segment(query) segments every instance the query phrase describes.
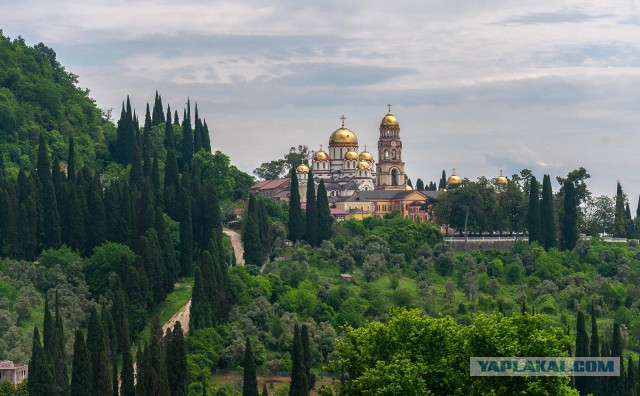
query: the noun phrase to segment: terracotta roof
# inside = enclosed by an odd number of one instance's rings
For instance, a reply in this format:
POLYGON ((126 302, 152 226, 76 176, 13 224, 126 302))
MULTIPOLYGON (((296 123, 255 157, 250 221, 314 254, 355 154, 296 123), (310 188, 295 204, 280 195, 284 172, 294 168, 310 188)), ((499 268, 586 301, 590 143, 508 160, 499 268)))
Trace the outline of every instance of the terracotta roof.
POLYGON ((290 179, 287 178, 285 179, 266 180, 258 183, 251 187, 252 190, 259 190, 272 189, 282 187, 284 187, 288 185, 290 179))

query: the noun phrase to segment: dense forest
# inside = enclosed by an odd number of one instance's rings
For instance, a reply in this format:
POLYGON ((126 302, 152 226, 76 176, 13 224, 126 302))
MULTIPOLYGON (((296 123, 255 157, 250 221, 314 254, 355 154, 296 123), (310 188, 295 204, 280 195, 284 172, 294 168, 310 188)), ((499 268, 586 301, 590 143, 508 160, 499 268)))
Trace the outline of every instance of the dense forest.
MULTIPOLYGON (((215 133, 188 98, 183 109, 172 109, 156 91, 153 101, 139 114, 125 97, 116 123, 108 111, 100 111, 74 76, 57 63, 54 51, 42 44, 29 48, 21 38, 12 40, 0 34, 0 252, 5 259, 0 264, 0 358, 29 365, 29 380, 16 389, 0 384, 1 395, 308 395, 501 394, 637 395, 640 343, 640 246, 635 241, 608 243, 598 238, 579 238, 579 233, 633 237, 638 231, 620 184, 615 199, 591 199, 586 183, 589 175, 581 168, 557 179, 562 188, 554 194, 547 174, 540 182, 526 169, 501 188, 482 178, 441 194, 438 200, 426 204, 437 220, 458 232, 483 233, 527 233, 508 250, 452 251, 437 224, 412 222, 397 215, 336 223, 331 220, 324 184, 308 189, 306 210, 300 210, 300 193, 294 186, 289 204, 249 195, 254 178, 235 168, 225 154, 215 150, 215 133), (572 356, 618 356, 623 358, 623 376, 610 379, 571 380, 567 377, 469 378, 469 356, 572 356), (222 224, 244 208, 242 236, 245 265, 238 265, 222 224), (173 313, 190 301, 190 320, 163 330, 160 313, 177 300, 173 313)), ((283 174, 282 166, 268 172, 283 174)))

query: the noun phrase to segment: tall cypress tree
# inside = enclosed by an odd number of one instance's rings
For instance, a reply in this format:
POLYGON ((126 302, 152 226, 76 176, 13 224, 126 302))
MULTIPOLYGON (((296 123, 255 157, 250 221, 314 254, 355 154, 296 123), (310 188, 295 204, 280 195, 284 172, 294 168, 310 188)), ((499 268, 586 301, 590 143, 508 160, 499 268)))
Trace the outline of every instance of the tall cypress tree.
POLYGON ((192 289, 192 293, 189 328, 195 330, 205 328, 210 326, 211 311, 209 302, 206 295, 202 273, 200 268, 196 266, 194 277, 194 285, 192 289))
POLYGON ((310 245, 314 246, 318 245, 318 210, 316 200, 315 185, 312 170, 309 169, 307 186, 306 197, 305 227, 305 239, 310 245))
MULTIPOLYGON (((597 322, 595 312, 594 304, 592 302, 591 309, 591 331, 590 346, 590 350, 589 357, 600 357, 600 342, 598 334, 597 322)), ((600 395, 600 389, 601 377, 588 377, 588 387, 587 391, 595 395, 600 395)))
POLYGON ((114 296, 111 315, 115 324, 117 343, 118 352, 123 352, 128 345, 130 345, 130 337, 129 314, 128 309, 129 305, 126 300, 126 296, 118 278, 114 292, 114 296))
POLYGON ((556 227, 553 200, 553 196, 550 178, 550 175, 544 175, 543 179, 542 202, 542 213, 544 213, 542 217, 544 221, 542 225, 544 238, 544 246, 546 250, 557 247, 556 227))
POLYGON ((527 220, 529 235, 529 243, 535 242, 542 243, 542 232, 540 210, 539 187, 535 176, 532 176, 530 181, 529 196, 529 202, 527 220))
POLYGON ((76 329, 74 345, 74 353, 72 367, 72 375, 70 396, 93 396, 93 384, 91 363, 86 346, 83 333, 80 329, 76 329))
POLYGON ((103 327, 97 311, 96 307, 92 307, 90 313, 89 320, 87 326, 87 347, 91 361, 91 365, 93 372, 92 376, 94 383, 93 391, 97 393, 99 385, 100 387, 106 382, 109 388, 111 387, 111 379, 108 374, 105 378, 105 373, 100 370, 105 370, 109 371, 109 366, 106 353, 106 342, 103 327))
POLYGON ((246 218, 243 225, 242 238, 244 249, 244 259, 246 263, 260 266, 264 263, 263 247, 260 234, 259 223, 256 200, 254 195, 250 193, 248 208, 246 218))
POLYGON ((264 257, 268 256, 271 249, 272 237, 271 227, 271 223, 269 219, 264 199, 256 199, 257 209, 257 215, 259 228, 260 238, 261 239, 263 256, 264 257))
MULTIPOLYGON (((193 138, 190 117, 188 114, 187 110, 185 110, 183 118, 182 129, 183 127, 183 136, 182 159, 182 170, 186 166, 190 166, 193 153, 193 138)), ((189 102, 188 103, 188 107, 190 107, 189 102)))
POLYGON ((438 190, 442 190, 446 189, 447 180, 445 170, 443 170, 442 173, 441 178, 438 185, 438 190))
POLYGON ((416 182, 416 190, 421 191, 423 191, 425 188, 423 180, 420 178, 418 178, 416 182))
POLYGON ((55 321, 52 332, 51 339, 49 343, 50 348, 49 353, 51 360, 52 373, 53 375, 55 384, 61 395, 65 395, 68 393, 69 381, 66 362, 65 341, 62 319, 59 308, 59 303, 58 294, 56 291, 55 306, 55 321))
POLYGON ((320 179, 320 183, 318 188, 317 197, 318 219, 318 244, 322 243, 322 241, 330 239, 331 235, 331 231, 332 217, 331 218, 329 203, 324 181, 323 179, 320 179))
POLYGON ((112 386, 113 396, 119 396, 119 378, 118 374, 117 357, 115 354, 112 358, 112 386))
POLYGON ((621 373, 620 377, 610 377, 611 381, 610 386, 608 390, 609 394, 619 396, 625 395, 624 390, 623 361, 623 354, 622 337, 621 333, 620 324, 614 321, 613 327, 611 347, 611 357, 620 357, 620 365, 621 373))
POLYGON ((633 356, 629 354, 626 372, 626 379, 625 383, 626 385, 626 389, 624 394, 627 396, 637 396, 637 375, 636 371, 637 369, 633 360, 633 356))
POLYGON ((640 195, 639 195, 637 207, 636 212, 636 217, 640 217, 640 195))
POLYGON ((46 247, 59 247, 61 242, 61 231, 59 214, 57 204, 56 195, 53 184, 51 172, 51 167, 47 144, 43 134, 41 134, 39 140, 37 164, 37 173, 41 188, 40 201, 43 210, 41 219, 42 221, 42 234, 40 239, 46 247))
POLYGON ((135 396, 134 373, 132 357, 131 352, 131 346, 127 345, 122 354, 121 384, 120 391, 121 396, 135 396))
POLYGON ((76 168, 75 157, 75 146, 73 136, 74 135, 70 134, 68 140, 68 146, 67 169, 67 179, 73 181, 75 177, 76 168))
POLYGON ((577 242, 578 238, 577 217, 578 217, 577 210, 577 203, 575 189, 574 185, 571 181, 567 180, 564 185, 563 218, 561 225, 562 245, 562 250, 569 250, 573 249, 577 242))
POLYGON ((203 143, 203 147, 207 153, 211 152, 211 142, 209 129, 205 119, 203 127, 202 136, 203 143))
POLYGON ((53 330, 54 322, 52 318, 51 313, 49 308, 48 293, 45 293, 44 311, 43 332, 43 340, 44 350, 50 353, 52 336, 53 330))
POLYGON ((309 391, 314 388, 315 384, 315 375, 311 372, 312 364, 312 358, 310 346, 309 332, 307 324, 303 324, 301 328, 301 341, 303 353, 303 360, 308 389, 309 391))
MULTIPOLYGON (((589 356, 589 339, 586 330, 585 316, 582 311, 578 311, 577 315, 576 334, 576 346, 575 357, 584 357, 589 356)), ((580 395, 587 395, 588 387, 588 377, 575 377, 575 385, 576 389, 580 392, 580 395)))
MULTIPOLYGON (((180 243, 179 247, 180 253, 180 257, 181 275, 184 276, 191 274, 193 258, 193 236, 191 208, 191 199, 187 187, 181 187, 180 200, 180 243)), ((183 182, 189 179, 187 172, 183 173, 183 182)))
POLYGON ((46 355, 48 355, 42 347, 40 341, 40 336, 37 327, 34 327, 33 338, 32 351, 28 369, 29 377, 27 384, 28 394, 32 396, 49 396, 58 392, 58 390, 55 386, 53 377, 51 373, 49 360, 46 355))
POLYGON ((294 335, 292 359, 292 369, 289 396, 308 396, 308 387, 304 364, 304 355, 298 323, 294 325, 294 335))
POLYGON ((256 367, 251 345, 250 339, 248 337, 246 340, 243 366, 244 370, 243 377, 243 388, 242 396, 259 396, 258 389, 258 385, 256 373, 256 367))
POLYGON ((614 230, 614 237, 622 238, 626 236, 625 219, 625 206, 624 195, 621 186, 619 182, 617 182, 617 187, 615 205, 614 230))
POLYGON ((299 187, 296 170, 293 166, 291 170, 290 191, 289 207, 288 228, 288 238, 294 243, 301 239, 303 233, 304 227, 300 200, 299 187))
POLYGON ((173 332, 169 328, 167 331, 166 361, 168 380, 171 396, 186 396, 188 393, 188 376, 185 341, 181 324, 179 321, 174 324, 173 332))

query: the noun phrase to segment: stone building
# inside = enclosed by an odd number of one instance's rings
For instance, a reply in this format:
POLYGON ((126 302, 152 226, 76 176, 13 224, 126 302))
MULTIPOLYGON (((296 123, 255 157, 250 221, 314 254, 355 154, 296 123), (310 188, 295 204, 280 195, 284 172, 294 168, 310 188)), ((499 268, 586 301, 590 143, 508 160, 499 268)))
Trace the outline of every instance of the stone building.
POLYGON ((4 360, 0 362, 0 382, 7 381, 15 387, 22 382, 28 377, 28 366, 24 365, 19 366, 14 364, 11 360, 4 360))

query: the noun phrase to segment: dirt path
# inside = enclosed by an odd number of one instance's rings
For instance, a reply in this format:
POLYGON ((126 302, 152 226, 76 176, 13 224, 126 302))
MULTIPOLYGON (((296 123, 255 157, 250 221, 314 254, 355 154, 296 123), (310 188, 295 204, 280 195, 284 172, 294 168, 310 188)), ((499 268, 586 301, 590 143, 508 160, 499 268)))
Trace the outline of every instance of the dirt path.
POLYGON ((237 264, 244 264, 244 257, 243 259, 244 251, 241 238, 240 233, 230 230, 224 230, 223 232, 230 237, 234 252, 237 264))
POLYGON ((166 333, 166 330, 169 328, 173 329, 175 323, 179 321, 181 324, 182 329, 185 335, 188 331, 190 315, 191 300, 175 314, 163 325, 163 332, 166 333))

